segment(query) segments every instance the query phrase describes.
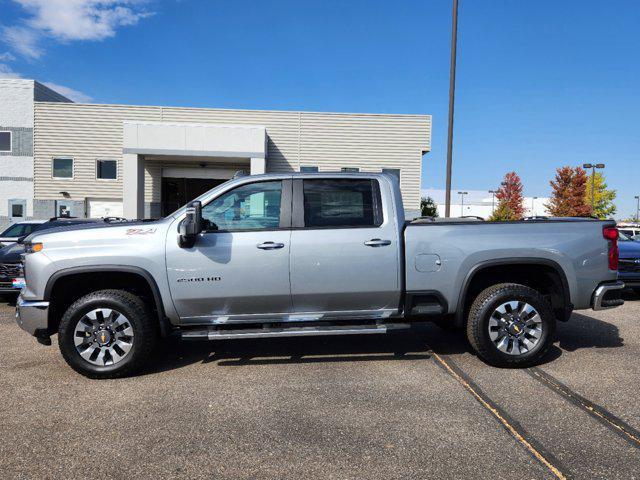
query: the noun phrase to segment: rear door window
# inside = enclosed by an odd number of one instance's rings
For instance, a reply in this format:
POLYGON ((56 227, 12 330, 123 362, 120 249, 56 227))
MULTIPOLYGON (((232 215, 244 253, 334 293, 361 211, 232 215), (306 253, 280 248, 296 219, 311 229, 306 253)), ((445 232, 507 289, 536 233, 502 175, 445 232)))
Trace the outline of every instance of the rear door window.
POLYGON ((377 181, 366 179, 318 179, 318 180, 303 180, 304 212, 304 219, 305 227, 328 228, 375 227, 382 225, 382 217, 380 197, 377 181))

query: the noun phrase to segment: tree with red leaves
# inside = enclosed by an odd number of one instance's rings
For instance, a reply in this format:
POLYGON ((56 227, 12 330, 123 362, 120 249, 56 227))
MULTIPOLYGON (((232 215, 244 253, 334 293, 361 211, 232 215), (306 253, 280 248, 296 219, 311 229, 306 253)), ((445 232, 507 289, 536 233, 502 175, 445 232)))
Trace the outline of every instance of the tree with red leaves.
POLYGON ((588 178, 586 172, 582 168, 565 166, 557 169, 555 179, 549 182, 553 190, 550 202, 546 206, 551 215, 557 217, 585 217, 591 215, 591 207, 586 201, 587 180, 588 178))
POLYGON ((496 197, 498 200, 498 204, 490 219, 492 221, 509 221, 520 220, 524 214, 524 210, 522 192, 523 188, 520 177, 514 172, 508 172, 505 176, 501 186, 496 193, 496 197))

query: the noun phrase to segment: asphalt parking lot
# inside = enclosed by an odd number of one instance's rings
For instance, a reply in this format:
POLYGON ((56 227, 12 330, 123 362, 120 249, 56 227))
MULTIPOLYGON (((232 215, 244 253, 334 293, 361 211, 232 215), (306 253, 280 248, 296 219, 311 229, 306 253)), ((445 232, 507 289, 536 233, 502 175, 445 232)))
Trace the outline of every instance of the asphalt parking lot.
POLYGON ((640 298, 631 296, 623 308, 601 312, 576 312, 569 323, 559 325, 558 340, 544 363, 535 369, 511 370, 488 367, 471 354, 460 336, 430 326, 420 335, 310 338, 212 343, 167 343, 154 367, 138 377, 110 381, 91 381, 68 369, 56 347, 42 347, 14 325, 12 305, 0 303, 0 477, 5 478, 124 478, 128 477, 197 478, 367 478, 640 478, 640 405, 638 383, 640 379, 640 298))

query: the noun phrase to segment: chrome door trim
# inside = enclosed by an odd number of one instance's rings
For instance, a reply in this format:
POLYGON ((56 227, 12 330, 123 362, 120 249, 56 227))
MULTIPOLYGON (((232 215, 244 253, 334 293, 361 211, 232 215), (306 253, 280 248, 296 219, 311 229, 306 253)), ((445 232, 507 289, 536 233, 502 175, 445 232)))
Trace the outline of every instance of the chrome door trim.
POLYGON ((398 309, 383 309, 381 310, 347 311, 328 311, 324 312, 292 313, 246 314, 248 315, 220 315, 189 317, 181 317, 181 325, 215 325, 238 324, 263 323, 311 322, 333 320, 351 320, 355 318, 364 320, 394 318, 400 316, 398 309))

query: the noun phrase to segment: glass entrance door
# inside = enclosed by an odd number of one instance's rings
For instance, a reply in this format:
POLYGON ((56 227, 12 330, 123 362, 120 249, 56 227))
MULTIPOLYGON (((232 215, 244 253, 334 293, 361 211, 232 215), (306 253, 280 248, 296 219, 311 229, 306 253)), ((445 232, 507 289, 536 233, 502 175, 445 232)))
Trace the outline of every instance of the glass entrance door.
POLYGON ((193 178, 181 178, 163 177, 161 189, 161 215, 166 216, 209 190, 225 182, 227 180, 221 179, 193 178))

